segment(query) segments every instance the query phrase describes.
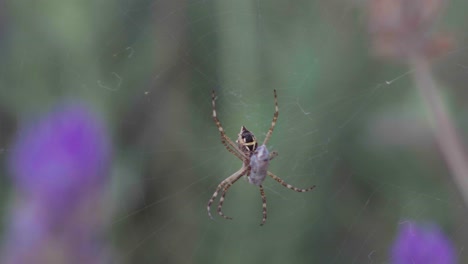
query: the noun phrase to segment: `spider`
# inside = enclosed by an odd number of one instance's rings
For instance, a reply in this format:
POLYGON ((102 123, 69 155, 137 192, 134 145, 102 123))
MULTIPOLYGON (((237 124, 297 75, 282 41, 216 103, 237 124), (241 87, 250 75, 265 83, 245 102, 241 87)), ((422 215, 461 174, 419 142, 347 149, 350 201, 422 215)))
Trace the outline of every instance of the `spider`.
POLYGON ((258 147, 257 140, 253 133, 248 130, 245 126, 241 126, 241 128, 235 143, 226 135, 217 115, 215 103, 216 95, 213 89, 212 96, 213 119, 220 133, 222 143, 228 151, 238 158, 243 162, 242 167, 236 172, 221 182, 218 186, 208 202, 207 207, 209 217, 213 219, 211 212, 211 205, 221 190, 222 194, 219 200, 217 211, 219 215, 226 219, 233 219, 227 216, 222 212, 222 208, 225 198, 227 192, 230 187, 243 176, 246 175, 250 183, 259 187, 262 200, 263 212, 263 216, 261 226, 265 224, 267 216, 266 201, 265 193, 262 184, 267 175, 285 187, 297 192, 306 192, 315 188, 315 185, 305 189, 297 188, 287 183, 279 177, 268 171, 269 162, 279 154, 274 151, 270 153, 267 148, 266 145, 271 137, 279 115, 279 111, 276 90, 274 90, 275 110, 271 126, 268 131, 262 145, 258 147))

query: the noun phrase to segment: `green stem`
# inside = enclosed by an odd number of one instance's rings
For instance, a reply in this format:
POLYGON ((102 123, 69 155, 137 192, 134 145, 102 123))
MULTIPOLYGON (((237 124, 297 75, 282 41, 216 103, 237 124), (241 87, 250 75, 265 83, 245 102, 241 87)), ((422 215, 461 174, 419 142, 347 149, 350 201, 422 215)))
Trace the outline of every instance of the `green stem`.
POLYGON ((468 206, 468 169, 467 156, 463 146, 464 145, 452 118, 445 104, 441 94, 436 85, 431 73, 430 62, 423 56, 415 56, 409 60, 412 67, 414 70, 414 80, 432 120, 432 126, 435 139, 456 184, 467 206, 468 206))

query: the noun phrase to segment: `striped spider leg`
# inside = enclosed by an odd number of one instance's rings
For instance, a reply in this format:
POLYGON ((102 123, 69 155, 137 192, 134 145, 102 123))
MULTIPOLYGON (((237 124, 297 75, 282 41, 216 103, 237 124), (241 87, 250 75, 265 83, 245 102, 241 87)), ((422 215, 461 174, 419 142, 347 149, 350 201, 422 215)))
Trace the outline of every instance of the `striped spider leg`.
MULTIPOLYGON (((212 113, 213 119, 220 133, 221 141, 228 151, 238 158, 243 162, 243 166, 238 171, 221 182, 217 187, 215 191, 212 196, 208 202, 207 207, 208 214, 211 219, 213 219, 211 212, 211 205, 216 198, 220 190, 223 190, 223 196, 222 198, 224 201, 225 193, 230 186, 247 173, 249 169, 246 165, 249 159, 250 153, 238 147, 242 145, 238 142, 234 143, 225 133, 220 121, 217 117, 216 106, 215 99, 216 101, 216 95, 214 89, 212 92, 212 113)), ((242 142, 248 146, 256 146, 256 142, 255 137, 248 137, 248 139, 246 134, 245 137, 239 142, 242 142)), ((243 134, 244 130, 247 131, 245 127, 241 127, 241 131, 239 137, 243 134)), ((218 213, 223 216, 220 208, 218 211, 218 213)), ((250 148, 246 148, 247 150, 250 148)))
POLYGON ((221 139, 222 144, 226 147, 226 149, 237 157, 241 160, 244 160, 248 158, 242 151, 240 151, 236 144, 226 135, 222 126, 218 118, 217 119, 216 105, 215 103, 216 97, 214 89, 212 92, 212 113, 214 121, 220 133, 221 139))
POLYGON ((260 225, 264 225, 267 218, 266 196, 262 184, 267 175, 285 187, 298 192, 306 192, 313 189, 315 185, 306 189, 297 188, 287 183, 279 177, 268 171, 269 162, 279 154, 276 152, 269 152, 266 145, 271 137, 279 115, 279 111, 276 90, 274 90, 275 110, 271 125, 261 146, 259 148, 254 134, 242 126, 235 143, 226 135, 217 116, 215 103, 216 96, 214 90, 212 93, 213 118, 220 133, 222 143, 226 148, 230 152, 243 162, 242 167, 236 172, 221 182, 217 187, 207 205, 208 216, 213 219, 210 210, 211 206, 221 190, 222 194, 218 204, 217 213, 225 219, 233 219, 227 216, 222 212, 222 208, 225 198, 227 192, 230 187, 243 176, 247 176, 249 183, 259 187, 260 193, 262 199, 263 215, 262 221, 260 225))
MULTIPOLYGON (((212 215, 211 214, 211 205, 218 195, 219 191, 223 189, 223 193, 221 198, 220 199, 220 203, 221 207, 224 200, 225 194, 228 188, 233 184, 239 179, 246 174, 247 170, 247 168, 243 166, 242 168, 235 173, 224 180, 218 185, 215 191, 212 196, 208 202, 207 208, 208 214, 211 219, 213 219, 212 215)), ((222 214, 220 206, 218 206, 218 213, 227 219, 233 219, 228 217, 227 217, 222 214)))
POLYGON ((279 177, 268 171, 269 162, 279 154, 276 152, 272 152, 270 153, 265 145, 260 145, 251 157, 250 162, 251 171, 248 178, 250 183, 255 185, 259 187, 260 189, 263 205, 263 217, 261 225, 263 225, 266 221, 267 216, 266 201, 266 197, 263 188, 262 184, 265 179, 267 175, 285 187, 298 192, 306 192, 312 190, 315 186, 315 185, 305 189, 297 188, 287 183, 279 177))

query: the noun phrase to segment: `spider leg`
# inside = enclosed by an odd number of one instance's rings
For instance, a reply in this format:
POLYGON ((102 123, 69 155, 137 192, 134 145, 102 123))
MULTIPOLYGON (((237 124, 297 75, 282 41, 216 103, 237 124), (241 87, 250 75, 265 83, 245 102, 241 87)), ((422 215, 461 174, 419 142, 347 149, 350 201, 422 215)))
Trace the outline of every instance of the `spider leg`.
POLYGON ((224 214, 222 211, 222 207, 225 199, 226 194, 229 188, 238 180, 244 175, 246 174, 247 170, 242 174, 238 175, 237 178, 236 178, 230 182, 229 182, 224 185, 224 189, 221 197, 220 198, 219 203, 217 209, 218 214, 224 218, 230 220, 233 218, 225 215, 224 214))
POLYGON ((217 187, 215 191, 212 196, 208 202, 207 207, 208 214, 211 219, 213 219, 212 215, 211 214, 211 205, 218 195, 219 191, 227 184, 231 184, 232 186, 233 181, 239 177, 239 175, 244 175, 247 170, 247 168, 246 167, 242 167, 242 168, 221 182, 217 187))
POLYGON ((272 134, 278 118, 279 114, 279 109, 278 105, 276 89, 274 91, 275 109, 274 115, 273 118, 270 129, 268 131, 263 143, 263 145, 266 145, 270 138, 272 134))
POLYGON ((267 214, 266 199, 265 193, 262 185, 260 185, 259 188, 260 188, 260 192, 262 200, 263 216, 262 221, 260 225, 261 226, 263 226, 265 223, 267 218, 267 214))
POLYGON ((315 188, 316 186, 314 185, 308 188, 304 189, 297 188, 287 183, 283 180, 277 176, 272 173, 268 171, 267 174, 276 181, 285 187, 289 189, 293 190, 297 192, 306 192, 311 190, 315 188))
POLYGON ((247 158, 243 152, 239 151, 237 147, 233 141, 226 135, 222 126, 217 116, 215 100, 216 98, 215 92, 213 89, 212 94, 212 98, 213 118, 215 123, 218 128, 219 131, 221 136, 221 140, 222 144, 226 147, 227 150, 233 154, 242 161, 247 158))
POLYGON ((279 155, 277 151, 272 151, 269 156, 269 160, 271 160, 278 156, 279 155))

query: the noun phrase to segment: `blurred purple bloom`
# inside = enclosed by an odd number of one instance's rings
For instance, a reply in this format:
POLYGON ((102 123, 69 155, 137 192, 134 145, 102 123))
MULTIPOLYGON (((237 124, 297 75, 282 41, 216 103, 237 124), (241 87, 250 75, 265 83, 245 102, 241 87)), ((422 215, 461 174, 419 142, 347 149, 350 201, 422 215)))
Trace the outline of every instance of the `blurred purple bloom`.
POLYGON ((110 152, 110 145, 104 127, 94 115, 88 109, 81 105, 74 105, 57 108, 54 112, 22 130, 13 149, 11 164, 12 175, 18 190, 24 194, 43 201, 57 210, 63 207, 68 207, 74 204, 83 193, 102 184, 108 175, 110 152))
POLYGON ((110 140, 103 124, 86 106, 78 104, 60 106, 35 122, 22 127, 16 142, 13 146, 10 161, 11 174, 16 190, 17 196, 11 212, 3 252, 2 263, 103 263, 106 254, 105 245, 102 240, 103 221, 102 198, 106 181, 109 175, 111 150, 110 140))
POLYGON ((454 247, 448 238, 442 233, 440 229, 435 226, 419 226, 412 221, 403 222, 391 252, 392 258, 392 264, 453 264, 457 263, 454 247))

